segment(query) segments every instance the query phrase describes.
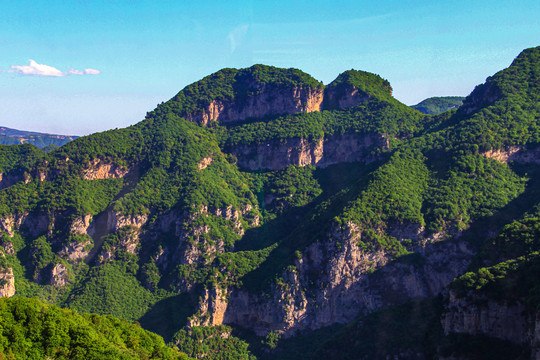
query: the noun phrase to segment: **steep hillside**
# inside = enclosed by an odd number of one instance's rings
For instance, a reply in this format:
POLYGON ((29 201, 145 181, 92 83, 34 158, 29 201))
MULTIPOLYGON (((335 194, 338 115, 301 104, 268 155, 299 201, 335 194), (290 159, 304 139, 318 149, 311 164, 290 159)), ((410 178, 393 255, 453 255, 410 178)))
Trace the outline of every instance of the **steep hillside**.
POLYGON ((42 133, 25 131, 18 130, 5 127, 0 127, 0 144, 4 145, 31 144, 42 149, 52 146, 61 146, 77 138, 77 136, 59 135, 42 133))
MULTIPOLYGON (((523 51, 510 66, 476 88, 459 109, 430 117, 395 100, 389 82, 372 73, 348 70, 326 87, 302 71, 257 65, 246 69, 224 69, 188 86, 133 126, 79 138, 46 155, 28 145, 0 148, 0 279, 2 296, 37 297, 83 313, 109 314, 139 322, 193 356, 219 359, 220 350, 234 358, 308 358, 312 356, 369 358, 474 357, 474 352, 457 354, 452 349, 471 340, 496 344, 513 344, 511 350, 530 355, 534 341, 518 341, 513 337, 461 324, 471 317, 458 310, 481 298, 490 303, 494 293, 482 290, 494 278, 511 285, 518 302, 528 303, 536 283, 518 280, 535 269, 536 206, 540 205, 538 157, 538 76, 540 47, 523 51), (403 319, 399 329, 414 327, 419 330, 396 338, 394 330, 382 331, 385 321, 422 305, 424 309, 403 319), (376 337, 364 343, 354 340, 367 334, 376 337), (430 334, 427 344, 418 346, 418 340, 430 334)), ((536 310, 530 307, 524 321, 512 327, 531 335, 536 310)), ((488 306, 477 313, 504 310, 488 306)))

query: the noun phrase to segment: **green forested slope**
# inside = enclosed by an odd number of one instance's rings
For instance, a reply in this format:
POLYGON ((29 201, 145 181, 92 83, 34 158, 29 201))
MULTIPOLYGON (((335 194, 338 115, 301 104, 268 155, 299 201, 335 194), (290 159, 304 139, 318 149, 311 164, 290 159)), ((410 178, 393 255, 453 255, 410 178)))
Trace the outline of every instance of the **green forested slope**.
POLYGON ((142 329, 139 325, 116 319, 110 316, 80 315, 73 311, 59 308, 53 305, 47 305, 35 299, 0 299, 0 359, 43 359, 47 358, 62 359, 159 359, 189 359, 186 355, 166 346, 162 339, 158 336, 142 329))
MULTIPOLYGON (((295 284, 283 274, 299 274, 299 268, 324 259, 323 267, 298 276, 297 281, 307 304, 329 288, 320 280, 336 271, 337 257, 347 239, 336 240, 335 233, 343 234, 352 229, 362 235, 349 245, 360 248, 358 258, 367 259, 360 271, 363 280, 384 267, 399 269, 413 254, 420 264, 429 257, 429 249, 447 241, 465 243, 471 259, 463 259, 470 271, 451 285, 467 296, 467 291, 483 291, 490 296, 505 288, 536 307, 535 281, 523 280, 536 272, 537 216, 534 207, 540 203, 537 170, 534 161, 519 164, 488 158, 485 152, 523 145, 533 150, 538 142, 538 77, 540 48, 526 49, 512 64, 475 89, 459 109, 430 117, 393 99, 390 84, 379 76, 361 71, 346 71, 326 87, 302 71, 257 65, 247 69, 225 69, 183 89, 173 99, 160 105, 136 125, 79 138, 47 154, 29 145, 0 147, 0 232, 0 275, 13 270, 17 297, 36 297, 85 313, 109 314, 128 320, 136 320, 174 342, 192 357, 243 359, 270 357, 289 346, 306 358, 316 350, 302 351, 302 345, 280 340, 280 331, 270 331, 261 338, 253 335, 249 329, 230 337, 230 327, 202 328, 199 322, 210 321, 215 289, 258 296, 258 304, 290 306, 295 284), (247 171, 238 167, 235 156, 227 152, 236 146, 253 146, 270 141, 280 144, 295 138, 330 141, 340 135, 376 134, 388 142, 375 150, 369 163, 343 163, 321 168, 286 164, 277 171, 247 171), (229 100, 241 107, 247 98, 267 89, 289 89, 297 87, 324 90, 323 111, 289 114, 207 126, 186 120, 215 100, 229 100), (354 105, 340 108, 338 98, 353 98, 358 93, 354 105), (314 243, 325 249, 317 258, 307 250, 314 243), (368 259, 385 256, 379 263, 368 259), (184 329, 189 321, 198 326, 184 329)), ((441 311, 439 300, 427 299, 359 318, 320 348, 319 356, 350 357, 360 352, 369 358, 381 358, 394 353, 380 349, 420 351, 433 356, 444 343, 436 320, 441 311), (411 312, 391 329, 384 329, 384 323, 404 312, 411 312), (402 337, 396 336, 409 326, 419 330, 402 337), (426 346, 418 346, 419 339, 429 336, 426 346), (359 342, 351 336, 369 339, 359 342)), ((31 308, 57 309, 32 302, 31 308)), ((72 312, 56 309, 59 319, 72 312)), ((406 296, 388 304, 403 303, 411 299, 406 296)), ((402 272, 421 271, 421 265, 402 272)), ((101 317, 78 316, 85 321, 101 317)), ((112 324, 125 324, 107 317, 112 324)), ((48 348, 38 348, 47 355, 48 348)))

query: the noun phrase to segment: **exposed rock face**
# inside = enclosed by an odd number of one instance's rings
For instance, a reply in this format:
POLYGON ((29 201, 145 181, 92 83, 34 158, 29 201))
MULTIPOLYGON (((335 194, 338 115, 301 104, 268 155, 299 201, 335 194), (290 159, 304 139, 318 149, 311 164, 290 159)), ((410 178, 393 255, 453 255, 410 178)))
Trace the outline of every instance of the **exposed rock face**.
POLYGON ((363 102, 367 101, 370 97, 364 93, 359 91, 355 86, 349 84, 345 86, 338 89, 326 89, 324 96, 324 109, 327 110, 344 109, 355 106, 363 102))
POLYGON ((199 171, 200 170, 202 170, 209 166, 213 161, 213 158, 211 157, 204 157, 198 164, 199 171))
POLYGON ((14 231, 22 229, 30 235, 35 237, 47 232, 51 223, 51 220, 47 214, 32 214, 24 213, 22 214, 11 214, 0 218, 0 231, 7 233, 11 238, 14 234, 14 231))
POLYGON ((248 96, 242 99, 237 99, 232 101, 224 100, 215 100, 211 102, 200 112, 187 114, 186 119, 206 125, 210 122, 217 121, 223 124, 240 121, 251 118, 262 118, 267 116, 276 115, 291 114, 299 112, 309 112, 321 110, 321 106, 323 99, 323 90, 306 86, 304 87, 280 88, 271 86, 255 85, 256 93, 248 96))
POLYGON ((50 284, 54 286, 61 287, 65 286, 67 282, 68 276, 68 270, 63 264, 59 263, 57 263, 53 268, 51 273, 50 284))
POLYGON ((383 251, 369 252, 363 251, 360 245, 362 233, 358 226, 351 222, 343 229, 337 227, 329 234, 327 240, 314 243, 306 248, 301 258, 296 261, 294 269, 289 269, 282 274, 282 279, 271 286, 271 290, 266 294, 257 294, 237 289, 228 289, 228 302, 217 305, 213 299, 210 303, 201 302, 202 318, 209 319, 223 319, 224 323, 234 324, 251 329, 259 335, 264 335, 271 331, 280 331, 286 338, 301 330, 314 330, 336 323, 347 323, 356 316, 367 313, 414 298, 435 296, 459 274, 465 271, 474 253, 461 241, 432 243, 418 239, 420 261, 416 264, 409 262, 389 261, 390 256, 383 251), (224 316, 203 313, 218 308, 222 311, 223 304, 227 306, 224 316))
POLYGON ((4 269, 0 269, 0 297, 11 297, 16 293, 15 284, 15 280, 12 268, 8 268, 4 269))
POLYGON ((121 228, 128 226, 133 227, 139 229, 146 223, 148 219, 148 215, 144 214, 129 216, 123 215, 119 213, 115 212, 111 212, 107 219, 107 227, 109 230, 109 232, 115 231, 121 228))
POLYGON ((539 315, 530 314, 526 309, 523 303, 502 301, 498 302, 472 293, 468 297, 458 298, 454 292, 450 291, 448 304, 442 317, 442 324, 445 334, 454 333, 463 333, 473 335, 485 335, 491 337, 510 341, 517 344, 529 344, 534 348, 540 335, 539 320, 539 315))
POLYGON ((262 169, 279 170, 291 165, 325 167, 342 162, 359 162, 368 163, 378 159, 371 152, 377 149, 388 149, 388 140, 381 134, 358 134, 354 133, 334 136, 312 140, 300 138, 293 138, 282 141, 271 141, 260 144, 236 145, 225 150, 237 156, 239 166, 252 170, 262 169))
POLYGON ((94 231, 94 227, 92 221, 93 217, 89 214, 86 215, 80 218, 76 218, 72 223, 70 227, 70 231, 73 233, 80 234, 86 234, 92 236, 93 236, 94 231))
POLYGON ((7 233, 11 238, 14 234, 14 230, 20 226, 20 218, 16 219, 14 215, 9 215, 4 217, 0 218, 0 230, 7 233))
POLYGON ((116 164, 106 163, 101 160, 97 158, 90 162, 89 166, 83 171, 83 178, 86 180, 109 179, 112 178, 122 178, 126 176, 129 172, 129 170, 123 167, 116 164))
POLYGON ((76 261, 75 260, 85 259, 88 255, 91 248, 92 241, 89 240, 84 242, 73 242, 63 247, 59 253, 59 255, 65 259, 76 261))
POLYGON ((133 226, 127 226, 122 229, 122 235, 115 244, 108 244, 102 248, 98 258, 98 263, 102 264, 106 262, 115 258, 115 254, 117 250, 123 250, 131 254, 136 254, 137 252, 140 239, 141 230, 133 226))
POLYGON ((227 290, 216 287, 212 289, 205 289, 200 302, 201 305, 200 312, 194 316, 189 321, 189 327, 198 326, 215 326, 223 324, 224 315, 227 308, 227 290))
POLYGON ((508 163, 509 162, 515 162, 525 164, 540 164, 540 147, 534 148, 529 149, 521 146, 511 146, 501 149, 492 149, 487 151, 482 154, 488 158, 491 158, 500 162, 508 163))
POLYGON ((223 208, 210 209, 206 206, 201 206, 198 211, 192 214, 183 214, 183 216, 176 218, 173 224, 175 234, 178 239, 178 246, 175 251, 173 257, 175 263, 184 264, 189 264, 206 263, 212 260, 217 254, 233 249, 226 249, 223 239, 214 239, 213 243, 208 243, 204 239, 204 235, 210 232, 210 227, 206 224, 196 225, 197 221, 208 217, 220 217, 230 222, 231 229, 235 234, 239 236, 243 235, 245 230, 240 219, 243 214, 238 210, 230 206, 223 208))
POLYGON ((17 183, 25 180, 25 177, 21 174, 15 174, 11 173, 5 174, 0 172, 0 190, 7 188, 17 183))

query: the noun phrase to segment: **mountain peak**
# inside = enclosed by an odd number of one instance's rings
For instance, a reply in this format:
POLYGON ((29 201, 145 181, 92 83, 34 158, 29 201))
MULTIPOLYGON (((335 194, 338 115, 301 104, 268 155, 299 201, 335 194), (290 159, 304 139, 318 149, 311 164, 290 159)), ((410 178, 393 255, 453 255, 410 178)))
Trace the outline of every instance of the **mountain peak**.
POLYGON ((392 99, 392 88, 389 82, 378 75, 368 72, 351 69, 342 73, 326 87, 325 96, 325 109, 340 109, 356 105, 371 98, 375 98, 388 101, 392 99))
POLYGON ((512 97, 517 95, 529 98, 534 98, 538 99, 538 94, 540 71, 540 47, 534 47, 522 51, 513 61, 509 67, 487 78, 485 83, 477 86, 470 95, 466 97, 460 110, 468 114, 470 114, 484 107, 489 106, 504 97, 512 97))
POLYGON ((324 85, 306 73, 294 68, 287 69, 257 64, 248 68, 242 69, 226 68, 206 77, 199 81, 187 86, 174 97, 168 104, 180 116, 192 121, 206 125, 213 121, 228 123, 244 120, 250 118, 259 118, 267 116, 316 111, 320 110, 324 85))

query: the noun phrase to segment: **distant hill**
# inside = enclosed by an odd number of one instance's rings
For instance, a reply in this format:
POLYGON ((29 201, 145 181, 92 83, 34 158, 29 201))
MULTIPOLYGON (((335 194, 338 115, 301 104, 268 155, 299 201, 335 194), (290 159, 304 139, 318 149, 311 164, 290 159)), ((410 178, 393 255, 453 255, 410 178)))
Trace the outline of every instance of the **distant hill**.
POLYGON ((449 110, 456 109, 461 105, 465 97, 455 96, 449 96, 445 97, 434 97, 428 98, 422 101, 416 105, 410 106, 413 108, 423 113, 432 115, 439 114, 445 112, 449 110))
POLYGON ((50 145, 61 146, 77 138, 79 136, 62 135, 34 132, 18 130, 0 126, 0 145, 12 145, 28 143, 42 149, 50 145))

